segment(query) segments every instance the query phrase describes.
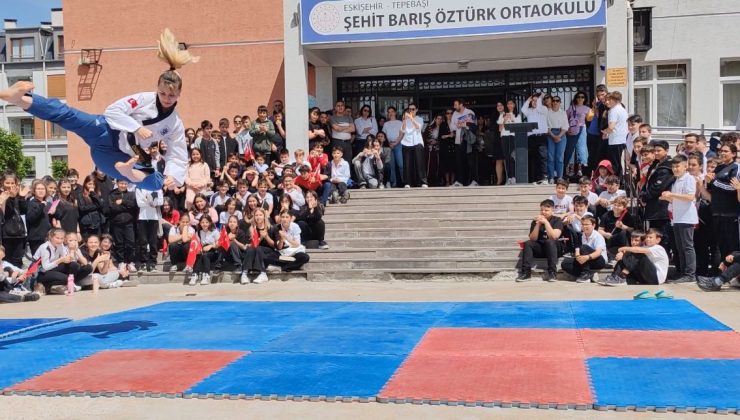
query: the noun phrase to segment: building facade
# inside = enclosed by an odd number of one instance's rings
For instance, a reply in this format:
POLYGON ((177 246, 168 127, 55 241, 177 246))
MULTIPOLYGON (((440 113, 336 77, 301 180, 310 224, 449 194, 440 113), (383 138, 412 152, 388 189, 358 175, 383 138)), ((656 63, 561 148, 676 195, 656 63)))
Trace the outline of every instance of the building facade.
MULTIPOLYGON (((23 80, 32 81, 35 86, 35 92, 43 95, 56 97, 63 101, 66 101, 66 81, 64 67, 64 39, 62 9, 51 9, 51 20, 34 27, 18 27, 14 19, 5 19, 3 30, 0 34, 0 89, 23 80)), ((67 160, 68 152, 66 131, 54 124, 46 122, 32 116, 18 107, 6 104, 0 101, 0 128, 19 134, 23 141, 23 153, 32 159, 32 170, 28 177, 40 177, 51 173, 51 161, 56 160, 67 160)))
MULTIPOLYGON (((178 109, 187 127, 197 127, 202 119, 216 120, 246 114, 253 117, 258 105, 285 100, 289 148, 307 147, 305 114, 310 100, 323 109, 331 109, 336 98, 343 98, 356 108, 368 102, 380 117, 388 105, 402 106, 413 100, 427 117, 449 106, 454 97, 464 96, 479 113, 490 113, 496 102, 511 98, 521 104, 531 92, 557 93, 568 103, 578 89, 591 94, 596 83, 622 92, 625 104, 653 125, 667 127, 734 127, 740 101, 740 47, 730 35, 740 19, 740 2, 718 0, 592 0, 568 1, 462 0, 452 3, 435 0, 406 1, 376 0, 267 0, 256 3, 214 0, 206 4, 193 0, 132 1, 120 3, 65 0, 66 31, 64 56, 67 79, 68 102, 86 111, 100 113, 112 101, 134 92, 151 90, 165 65, 156 59, 156 40, 163 27, 170 27, 185 47, 202 60, 181 70, 185 82, 178 109)), ((83 171, 92 168, 85 144, 70 134, 70 163, 83 171)))

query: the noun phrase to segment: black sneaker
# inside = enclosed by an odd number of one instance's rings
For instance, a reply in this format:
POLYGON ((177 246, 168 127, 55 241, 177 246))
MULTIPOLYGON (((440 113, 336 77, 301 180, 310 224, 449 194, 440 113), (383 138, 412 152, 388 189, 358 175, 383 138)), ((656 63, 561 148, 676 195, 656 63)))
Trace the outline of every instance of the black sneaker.
POLYGON ((531 272, 529 271, 522 271, 517 277, 515 281, 518 282, 526 282, 531 280, 531 272))
POLYGON ((544 279, 545 281, 550 282, 556 282, 557 280, 557 273, 554 271, 548 271, 545 276, 544 279))
POLYGON ((581 275, 576 278, 576 283, 589 283, 592 281, 593 277, 593 273, 591 272, 583 272, 581 275))
POLYGON ((696 283, 699 288, 704 291, 719 291, 721 288, 723 283, 720 277, 713 277, 697 276, 696 283))
POLYGON ((34 292, 30 292, 30 293, 25 294, 22 299, 23 302, 33 301, 37 301, 41 298, 40 297, 39 293, 34 292))

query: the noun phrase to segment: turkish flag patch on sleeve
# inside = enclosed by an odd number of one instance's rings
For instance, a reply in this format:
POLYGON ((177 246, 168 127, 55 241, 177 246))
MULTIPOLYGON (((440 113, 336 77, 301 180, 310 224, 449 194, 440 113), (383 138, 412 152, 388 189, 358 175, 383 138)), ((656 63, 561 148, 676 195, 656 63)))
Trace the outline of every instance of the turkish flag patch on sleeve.
POLYGON ((132 109, 137 107, 138 105, 137 101, 133 98, 129 98, 127 101, 130 105, 132 109))

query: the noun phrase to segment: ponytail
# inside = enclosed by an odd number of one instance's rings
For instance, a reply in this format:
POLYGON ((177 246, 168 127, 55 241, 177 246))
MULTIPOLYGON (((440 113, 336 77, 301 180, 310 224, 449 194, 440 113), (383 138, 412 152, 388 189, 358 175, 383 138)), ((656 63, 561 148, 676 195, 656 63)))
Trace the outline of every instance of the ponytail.
POLYGON ((163 61, 169 65, 169 69, 160 75, 158 83, 164 83, 173 87, 179 90, 182 86, 182 80, 180 76, 176 71, 185 65, 190 62, 196 63, 200 57, 192 56, 188 50, 179 50, 179 45, 173 33, 167 27, 161 35, 158 44, 158 57, 163 61))

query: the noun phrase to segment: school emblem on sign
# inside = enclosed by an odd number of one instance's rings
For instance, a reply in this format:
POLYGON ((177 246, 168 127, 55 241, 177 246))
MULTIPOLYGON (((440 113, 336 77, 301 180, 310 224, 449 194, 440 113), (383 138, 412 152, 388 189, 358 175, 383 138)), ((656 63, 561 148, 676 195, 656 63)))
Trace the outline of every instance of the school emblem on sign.
POLYGON ((327 34, 331 33, 336 29, 340 22, 340 14, 334 5, 323 3, 319 3, 310 11, 310 20, 312 28, 320 34, 327 34))

